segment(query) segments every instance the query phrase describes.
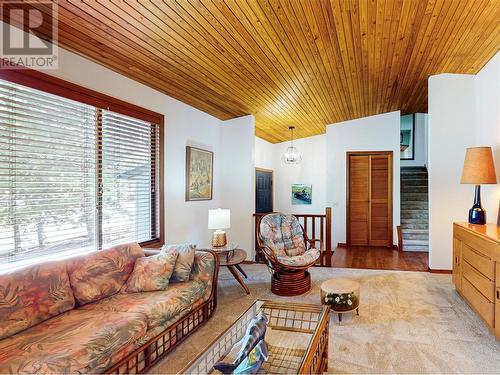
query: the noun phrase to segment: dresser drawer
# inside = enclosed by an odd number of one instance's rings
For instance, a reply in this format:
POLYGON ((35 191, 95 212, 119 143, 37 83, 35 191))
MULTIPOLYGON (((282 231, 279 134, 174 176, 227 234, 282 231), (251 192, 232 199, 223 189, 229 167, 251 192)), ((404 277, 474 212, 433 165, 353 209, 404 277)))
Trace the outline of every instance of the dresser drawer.
POLYGON ((454 229, 454 236, 471 247, 477 252, 488 258, 492 258, 493 253, 500 251, 500 245, 492 241, 485 237, 480 234, 471 232, 455 224, 454 229))
POLYGON ((467 262, 490 280, 493 281, 494 279, 494 262, 490 259, 484 256, 477 252, 473 249, 467 244, 463 243, 462 246, 462 256, 463 260, 467 262))
POLYGON ((495 302, 495 286, 493 282, 484 276, 480 273, 466 261, 462 265, 462 273, 463 277, 467 279, 479 292, 491 302, 495 302))
POLYGON ((484 320, 489 326, 494 327, 495 305, 492 303, 480 293, 474 287, 467 279, 463 278, 462 281, 462 293, 465 298, 469 303, 478 313, 484 320))

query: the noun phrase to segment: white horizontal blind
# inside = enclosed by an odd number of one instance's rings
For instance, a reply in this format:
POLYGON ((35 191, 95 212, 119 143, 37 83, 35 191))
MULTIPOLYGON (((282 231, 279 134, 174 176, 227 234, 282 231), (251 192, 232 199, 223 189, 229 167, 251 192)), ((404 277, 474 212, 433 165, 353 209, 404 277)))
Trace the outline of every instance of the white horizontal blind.
POLYGON ((0 80, 0 266, 7 263, 31 261, 39 257, 48 258, 74 252, 90 250, 95 248, 95 171, 96 108, 19 85, 0 80))
POLYGON ((156 144, 157 126, 146 122, 106 110, 102 110, 102 126, 100 130, 102 142, 102 245, 103 249, 116 244, 135 241, 142 242, 157 238, 157 199, 156 162, 158 158, 156 144))
POLYGON ((0 271, 25 264, 108 247, 118 243, 147 241, 159 239, 159 125, 150 123, 5 81, 0 79, 0 271))

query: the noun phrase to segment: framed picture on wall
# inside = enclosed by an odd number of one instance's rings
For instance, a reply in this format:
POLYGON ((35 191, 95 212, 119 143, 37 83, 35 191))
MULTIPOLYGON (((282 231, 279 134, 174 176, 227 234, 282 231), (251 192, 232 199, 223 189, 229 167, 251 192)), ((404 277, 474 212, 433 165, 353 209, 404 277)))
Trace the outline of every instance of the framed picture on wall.
POLYGON ((212 200, 213 192, 213 152, 189 146, 186 146, 186 177, 185 200, 188 201, 212 200))
POLYGON ((410 114, 401 116, 400 125, 400 160, 414 160, 414 154, 415 132, 415 127, 414 114, 410 114))
POLYGON ((312 205, 312 185, 296 184, 292 184, 291 189, 291 201, 292 205, 312 205))

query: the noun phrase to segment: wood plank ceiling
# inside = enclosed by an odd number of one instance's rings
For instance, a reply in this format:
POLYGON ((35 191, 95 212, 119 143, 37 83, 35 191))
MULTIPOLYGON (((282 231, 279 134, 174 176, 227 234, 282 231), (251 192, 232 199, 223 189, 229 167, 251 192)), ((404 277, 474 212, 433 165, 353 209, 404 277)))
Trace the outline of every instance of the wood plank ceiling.
MULTIPOLYGON (((163 0, 148 1, 122 0, 59 0, 59 45, 224 120, 248 114, 255 114, 257 135, 273 143, 289 139, 288 126, 295 125, 297 138, 324 133, 327 124, 400 109, 404 113, 425 112, 427 108, 427 80, 430 75, 441 73, 476 73, 500 48, 500 0, 163 0)), ((48 10, 43 4, 36 4, 43 13, 48 10)))

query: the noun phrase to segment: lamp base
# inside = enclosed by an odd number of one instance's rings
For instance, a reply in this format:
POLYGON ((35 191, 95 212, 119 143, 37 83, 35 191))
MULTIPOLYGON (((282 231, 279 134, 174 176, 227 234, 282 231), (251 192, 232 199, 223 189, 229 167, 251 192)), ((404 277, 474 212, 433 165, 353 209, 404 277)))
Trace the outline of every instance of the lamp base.
POLYGON ((212 242, 212 246, 215 247, 223 247, 227 245, 227 241, 226 234, 225 232, 221 230, 218 230, 213 233, 212 242))
POLYGON ((482 225, 486 224, 486 212, 482 207, 481 203, 480 190, 480 185, 476 185, 475 188, 475 192, 474 203, 472 207, 469 211, 468 222, 471 224, 478 224, 482 225))
POLYGON ((486 224, 486 211, 481 207, 477 207, 473 206, 469 211, 468 222, 471 224, 478 224, 482 225, 486 224))

